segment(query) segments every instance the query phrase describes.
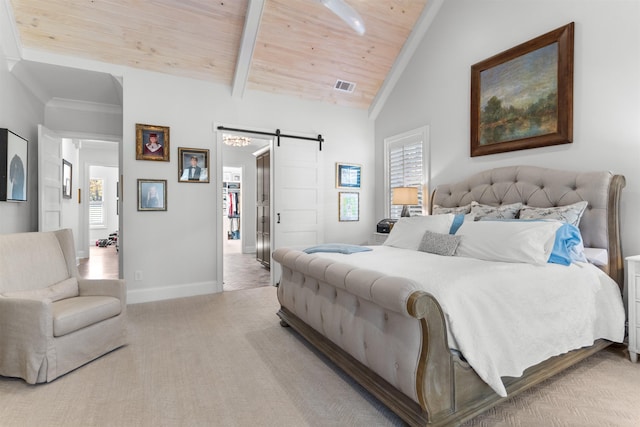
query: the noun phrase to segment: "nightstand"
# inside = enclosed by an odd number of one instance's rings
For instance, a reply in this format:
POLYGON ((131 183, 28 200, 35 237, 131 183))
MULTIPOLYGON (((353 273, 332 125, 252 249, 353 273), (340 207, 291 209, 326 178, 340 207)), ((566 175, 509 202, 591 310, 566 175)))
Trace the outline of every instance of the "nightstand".
POLYGON ((635 363, 638 358, 638 353, 640 353, 640 256, 631 256, 626 258, 627 264, 628 310, 628 327, 629 343, 628 348, 631 361, 635 363))
POLYGON ((378 233, 376 232, 371 235, 368 244, 372 246, 378 245, 382 245, 386 240, 389 235, 388 233, 378 233))

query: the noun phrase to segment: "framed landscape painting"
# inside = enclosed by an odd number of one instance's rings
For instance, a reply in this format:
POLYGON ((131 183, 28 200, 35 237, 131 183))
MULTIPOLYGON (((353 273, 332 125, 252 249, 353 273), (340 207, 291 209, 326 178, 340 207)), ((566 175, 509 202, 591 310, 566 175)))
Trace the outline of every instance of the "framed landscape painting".
POLYGON ((471 69, 471 157, 567 143, 572 143, 573 99, 573 70, 574 22, 562 27, 473 65, 471 69))

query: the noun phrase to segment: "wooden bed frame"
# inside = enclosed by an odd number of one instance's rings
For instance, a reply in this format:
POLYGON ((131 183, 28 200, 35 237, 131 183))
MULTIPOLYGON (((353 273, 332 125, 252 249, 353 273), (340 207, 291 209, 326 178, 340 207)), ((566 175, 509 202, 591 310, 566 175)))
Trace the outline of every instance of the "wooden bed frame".
MULTIPOLYGON (((609 345, 607 340, 597 340, 594 345, 551 358, 526 370, 520 378, 502 378, 509 397, 500 397, 478 376, 468 364, 449 349, 445 319, 438 301, 428 293, 411 289, 411 281, 364 270, 357 270, 360 278, 357 282, 346 276, 354 271, 353 267, 282 247, 274 252, 274 259, 282 265, 282 277, 277 290, 281 308, 278 314, 283 326, 290 326, 411 426, 435 426, 456 425, 472 418, 501 402, 549 378, 609 345), (393 353, 396 370, 416 359, 415 364, 409 367, 414 388, 401 379, 363 355, 367 350, 367 342, 363 337, 363 345, 354 346, 341 338, 346 323, 322 318, 332 311, 347 319, 355 319, 360 311, 366 311, 374 324, 384 313, 384 319, 419 331, 417 350, 407 343, 405 360, 393 353), (391 287, 403 288, 394 298, 372 295, 372 288, 366 289, 366 281, 386 280, 391 287), (344 305, 352 308, 326 306, 337 299, 344 305)), ((480 203, 496 205, 522 202, 531 206, 547 207, 567 205, 586 199, 590 204, 580 225, 586 247, 602 248, 608 250, 609 262, 603 269, 623 288, 624 277, 619 228, 619 199, 625 180, 623 176, 602 172, 587 173, 562 171, 526 166, 516 166, 494 169, 476 174, 459 183, 439 186, 433 195, 430 203, 446 207, 464 206, 474 200, 480 203)))

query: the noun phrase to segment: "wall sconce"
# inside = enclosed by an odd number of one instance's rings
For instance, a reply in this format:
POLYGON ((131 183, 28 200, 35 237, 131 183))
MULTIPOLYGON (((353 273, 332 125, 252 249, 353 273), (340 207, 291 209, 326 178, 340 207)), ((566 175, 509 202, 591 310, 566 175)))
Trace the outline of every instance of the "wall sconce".
POLYGON ((400 217, 409 217, 410 215, 409 206, 418 204, 418 188, 414 187, 397 187, 392 189, 392 199, 391 203, 395 205, 403 205, 403 209, 400 217))

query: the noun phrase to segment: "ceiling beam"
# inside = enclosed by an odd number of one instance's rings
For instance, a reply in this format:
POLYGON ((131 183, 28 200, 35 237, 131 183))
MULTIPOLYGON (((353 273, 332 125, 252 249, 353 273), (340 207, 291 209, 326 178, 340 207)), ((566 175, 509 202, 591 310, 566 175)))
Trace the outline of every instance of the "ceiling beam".
POLYGON ((444 1, 445 0, 428 0, 421 14, 408 37, 389 72, 369 108, 369 120, 375 120, 380 113, 392 91, 424 37, 427 31, 430 27, 444 1))
POLYGON ((264 7, 265 0, 249 0, 245 21, 242 38, 238 55, 235 71, 232 87, 232 97, 237 98, 242 98, 245 90, 249 75, 251 63, 257 38, 264 7))

